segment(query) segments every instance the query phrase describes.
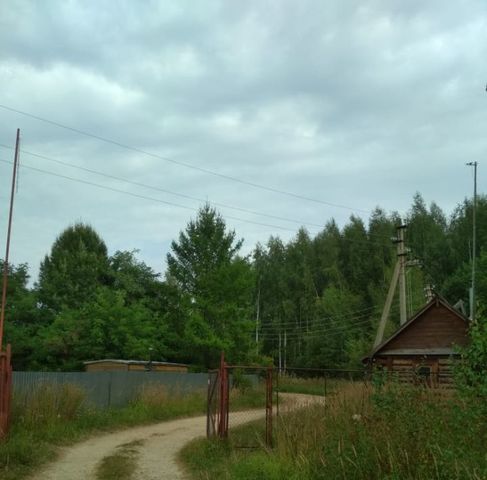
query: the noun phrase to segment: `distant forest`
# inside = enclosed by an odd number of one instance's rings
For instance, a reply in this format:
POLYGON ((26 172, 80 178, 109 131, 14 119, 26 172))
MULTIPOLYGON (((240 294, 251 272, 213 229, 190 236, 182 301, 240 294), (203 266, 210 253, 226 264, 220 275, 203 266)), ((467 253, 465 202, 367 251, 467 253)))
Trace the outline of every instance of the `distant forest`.
MULTIPOLYGON (((228 229, 222 216, 209 205, 205 205, 172 243, 167 259, 167 270, 163 279, 137 257, 137 251, 118 251, 109 257, 105 242, 90 225, 79 223, 68 227, 59 235, 41 264, 39 278, 33 288, 28 288, 29 270, 26 264, 10 265, 5 339, 12 344, 14 370, 80 370, 84 361, 104 358, 177 361, 191 364, 198 368, 214 367, 223 349, 229 361, 236 363, 278 363, 280 349, 281 362, 291 367, 354 368, 371 347, 387 292, 396 256, 396 247, 391 241, 399 224, 407 223, 406 244, 410 249, 409 258, 421 260, 422 267, 410 267, 407 272, 408 312, 412 313, 425 303, 423 288, 429 283, 452 304, 463 299, 468 312, 468 291, 471 279, 472 202, 465 199, 448 218, 436 203, 427 206, 420 194, 416 194, 405 218, 378 208, 371 213, 367 223, 353 215, 342 229, 331 219, 314 238, 302 227, 288 244, 272 235, 266 244, 258 244, 248 257, 240 253, 242 241, 235 232, 228 229)), ((477 211, 478 239, 478 302, 480 309, 487 304, 487 196, 480 196, 477 211)), ((398 324, 398 303, 395 299, 386 335, 398 324)))

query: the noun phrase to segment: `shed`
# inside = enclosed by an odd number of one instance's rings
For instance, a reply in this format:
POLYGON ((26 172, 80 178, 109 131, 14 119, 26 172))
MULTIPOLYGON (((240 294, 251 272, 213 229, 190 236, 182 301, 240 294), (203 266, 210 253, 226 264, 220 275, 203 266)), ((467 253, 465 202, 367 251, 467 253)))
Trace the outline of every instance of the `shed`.
POLYGON ((110 359, 101 359, 103 360, 85 361, 84 363, 86 372, 109 371, 143 371, 166 372, 170 372, 187 373, 188 369, 188 365, 184 364, 167 362, 132 360, 110 359))
POLYGON ((470 322, 464 315, 453 307, 444 299, 437 295, 414 315, 390 337, 374 349, 363 361, 370 366, 374 366, 396 374, 400 380, 424 382, 433 387, 444 385, 450 385, 452 381, 452 363, 459 354, 456 347, 462 347, 468 344, 469 340, 468 331, 470 322))

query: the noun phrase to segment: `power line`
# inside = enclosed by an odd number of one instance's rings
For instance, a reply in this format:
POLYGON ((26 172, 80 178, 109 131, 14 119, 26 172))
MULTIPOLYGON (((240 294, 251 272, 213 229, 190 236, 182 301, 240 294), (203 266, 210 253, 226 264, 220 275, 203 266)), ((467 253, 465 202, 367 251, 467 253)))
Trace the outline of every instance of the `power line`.
POLYGON ((0 104, 0 108, 21 115, 31 118, 44 123, 48 124, 109 144, 144 155, 159 159, 173 164, 214 176, 270 192, 325 205, 369 214, 371 211, 354 208, 345 205, 337 204, 291 192, 286 191, 245 180, 191 164, 177 160, 122 143, 118 141, 110 139, 59 123, 55 121, 13 108, 6 105, 0 104))
MULTIPOLYGON (((372 312, 354 317, 348 317, 344 320, 359 320, 350 324, 338 325, 331 327, 327 327, 316 325, 312 328, 307 330, 305 326, 302 327, 301 331, 293 331, 289 332, 286 328, 280 328, 280 325, 276 325, 274 331, 261 332, 261 336, 268 338, 279 338, 279 331, 286 330, 288 335, 292 338, 298 338, 301 336, 320 336, 324 333, 335 332, 344 332, 366 324, 370 322, 370 316, 372 312)), ((342 317, 331 317, 328 319, 335 320, 339 319, 342 317)), ((397 306, 398 302, 395 302, 393 306, 397 306)), ((378 308, 377 306, 372 308, 378 308)))
MULTIPOLYGON (((333 328, 322 330, 317 330, 306 332, 287 332, 286 334, 289 339, 320 337, 325 338, 340 335, 363 326, 369 323, 369 319, 367 319, 347 326, 343 328, 333 328)), ((261 336, 262 338, 271 339, 275 339, 279 337, 279 333, 262 333, 261 336)))
POLYGON ((261 331, 259 335, 266 337, 278 337, 280 332, 286 332, 288 336, 298 338, 307 335, 312 335, 330 332, 341 331, 346 331, 360 325, 364 325, 370 323, 370 318, 364 316, 356 318, 362 318, 362 320, 349 325, 342 325, 334 326, 326 328, 322 325, 320 328, 310 329, 303 328, 299 330, 281 329, 278 328, 274 330, 270 331, 261 331))
MULTIPOLYGON (((126 178, 73 164, 40 154, 25 150, 21 150, 22 153, 26 154, 61 165, 71 168, 107 178, 112 179, 136 186, 145 188, 169 194, 175 196, 201 202, 205 202, 208 200, 176 192, 159 187, 136 181, 130 180, 126 178)), ((226 208, 246 213, 265 217, 313 227, 322 228, 326 227, 326 225, 302 221, 286 217, 283 217, 247 209, 213 201, 209 201, 207 202, 219 207, 226 208)), ((12 150, 13 147, 0 143, 0 147, 12 150)))
MULTIPOLYGON (((141 199, 152 201, 163 204, 197 212, 198 208, 191 207, 143 195, 138 194, 124 190, 122 190, 93 182, 57 173, 24 164, 23 163, 22 168, 71 181, 95 187, 141 199)), ((296 233, 296 231, 287 227, 249 220, 234 216, 226 215, 225 217, 229 219, 255 225, 262 226, 289 232, 296 233)), ((351 239, 340 237, 341 240, 354 243, 360 243, 368 245, 385 246, 387 245, 374 242, 351 239)), ((0 162, 8 164, 12 164, 11 161, 0 159, 0 162)))
MULTIPOLYGON (((343 320, 358 318, 357 317, 358 314, 363 314, 360 316, 371 315, 373 310, 380 307, 372 306, 352 312, 343 315, 323 317, 316 319, 311 320, 317 327, 316 323, 324 321, 343 320), (363 312, 369 312, 366 314, 363 312)), ((274 328, 287 327, 291 328, 296 326, 297 322, 295 320, 291 321, 273 324, 262 324, 262 328, 274 328)))
MULTIPOLYGON (((259 211, 251 210, 235 206, 213 201, 208 201, 204 199, 173 191, 156 186, 147 184, 142 182, 133 181, 126 178, 97 170, 84 167, 37 153, 25 150, 21 150, 21 152, 35 157, 61 165, 107 178, 113 179, 119 181, 129 184, 153 190, 179 197, 201 202, 207 202, 215 206, 234 210, 250 214, 289 222, 318 228, 323 229, 327 225, 298 220, 287 217, 278 216, 259 211)), ((390 240, 390 236, 375 234, 366 232, 367 237, 372 237, 390 240)), ((11 150, 13 147, 0 143, 0 147, 11 150)), ((349 241, 345 237, 344 241, 349 241)))
MULTIPOLYGON (((96 187, 114 192, 131 196, 137 198, 156 202, 193 211, 198 211, 197 208, 187 206, 155 198, 126 191, 84 180, 75 178, 41 169, 23 164, 22 168, 27 169, 60 178, 96 187)), ((227 215, 226 218, 247 223, 279 229, 294 232, 294 230, 285 227, 257 222, 227 215)), ((0 159, 0 162, 8 164, 13 164, 9 160, 0 159)))

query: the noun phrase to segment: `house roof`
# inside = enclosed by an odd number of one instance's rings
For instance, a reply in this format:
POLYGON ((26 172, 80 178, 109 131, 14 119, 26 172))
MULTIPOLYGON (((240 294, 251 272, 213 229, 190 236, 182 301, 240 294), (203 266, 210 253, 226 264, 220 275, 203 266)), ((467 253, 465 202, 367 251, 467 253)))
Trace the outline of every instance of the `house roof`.
POLYGON ((128 365, 146 365, 148 364, 164 366, 175 366, 188 367, 187 364, 167 362, 138 360, 109 359, 100 359, 102 360, 86 361, 83 362, 84 365, 89 365, 108 362, 113 363, 128 365))
MULTIPOLYGON (((446 308, 469 325, 470 320, 463 314, 448 303, 444 298, 437 294, 437 295, 421 309, 417 312, 405 323, 398 329, 391 336, 376 347, 365 357, 361 360, 364 362, 375 356, 378 352, 382 350, 394 339, 398 336, 426 312, 433 307, 440 304, 446 308)), ((436 354, 450 354, 454 353, 452 348, 438 348, 436 349, 402 349, 407 351, 394 350, 394 352, 385 350, 383 353, 389 355, 401 355, 436 354)))

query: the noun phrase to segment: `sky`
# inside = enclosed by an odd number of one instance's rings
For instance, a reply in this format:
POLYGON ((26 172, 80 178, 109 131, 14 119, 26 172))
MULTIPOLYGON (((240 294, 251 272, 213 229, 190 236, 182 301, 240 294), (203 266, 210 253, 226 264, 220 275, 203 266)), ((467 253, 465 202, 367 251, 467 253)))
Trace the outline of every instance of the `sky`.
POLYGON ((138 257, 163 274, 170 245, 205 201, 212 203, 244 242, 243 254, 273 235, 289 241, 303 224, 313 236, 333 217, 342 227, 353 214, 366 220, 375 206, 405 214, 416 191, 421 192, 427 203, 434 201, 448 214, 473 190, 472 171, 465 162, 479 161, 478 192, 485 192, 487 144, 487 3, 483 0, 422 1, 274 0, 186 0, 145 1, 104 0, 34 1, 12 0, 0 3, 0 255, 4 252, 14 144, 16 129, 21 129, 21 152, 10 260, 14 263, 28 263, 35 282, 39 264, 63 229, 79 220, 91 224, 104 239, 110 251, 140 249, 138 257))

